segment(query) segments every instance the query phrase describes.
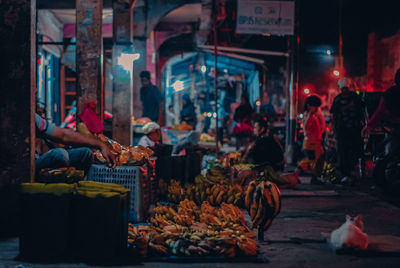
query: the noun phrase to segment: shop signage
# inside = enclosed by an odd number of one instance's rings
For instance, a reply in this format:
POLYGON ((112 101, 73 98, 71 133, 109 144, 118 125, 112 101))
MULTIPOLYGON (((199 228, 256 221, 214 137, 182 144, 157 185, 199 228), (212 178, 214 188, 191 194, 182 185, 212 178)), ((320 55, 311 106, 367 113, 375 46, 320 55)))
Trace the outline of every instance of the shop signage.
POLYGON ((238 7, 237 18, 236 33, 241 34, 250 34, 273 35, 294 35, 294 23, 295 5, 293 1, 277 1, 255 0, 238 0, 238 7))

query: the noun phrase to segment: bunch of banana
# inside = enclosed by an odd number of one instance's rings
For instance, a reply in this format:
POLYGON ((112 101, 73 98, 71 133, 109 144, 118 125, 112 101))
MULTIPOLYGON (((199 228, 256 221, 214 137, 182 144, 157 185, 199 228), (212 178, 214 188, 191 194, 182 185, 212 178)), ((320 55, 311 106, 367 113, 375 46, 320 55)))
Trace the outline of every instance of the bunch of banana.
POLYGON ((146 232, 141 232, 137 230, 133 231, 130 224, 130 234, 133 238, 128 241, 138 249, 142 249, 141 256, 148 249, 149 254, 165 256, 166 254, 194 256, 215 255, 221 255, 230 257, 234 257, 238 254, 253 255, 257 254, 257 244, 254 238, 254 234, 246 225, 242 212, 237 206, 230 204, 222 203, 220 207, 211 206, 206 200, 200 208, 191 200, 186 199, 181 201, 176 210, 168 206, 158 204, 154 210, 156 214, 151 220, 153 227, 146 226, 146 232))
POLYGON ((177 214, 177 213, 172 207, 164 205, 162 205, 159 203, 157 203, 157 205, 154 209, 155 214, 158 215, 165 216, 166 219, 170 220, 174 218, 177 214))
POLYGON ((256 166, 254 164, 240 163, 239 164, 235 164, 234 167, 237 171, 247 170, 251 170, 251 169, 256 166))
POLYGON ((228 183, 228 181, 225 175, 223 174, 215 173, 219 175, 214 175, 208 174, 205 176, 199 175, 195 177, 195 184, 198 185, 205 185, 205 186, 217 184, 222 184, 227 185, 228 183))
POLYGON ((164 256, 168 254, 168 250, 165 244, 164 237, 160 234, 153 228, 149 226, 140 225, 138 226, 134 226, 131 224, 129 224, 128 229, 128 244, 132 247, 138 252, 140 256, 145 257, 148 255, 149 250, 151 254, 164 256))
POLYGON ((273 219, 279 214, 281 205, 280 198, 280 192, 278 187, 273 183, 269 181, 263 181, 259 182, 255 181, 251 181, 246 191, 245 196, 245 205, 250 215, 252 221, 251 228, 259 227, 267 230, 271 224, 273 219))
POLYGON ((185 199, 185 195, 186 195, 185 189, 181 187, 181 185, 179 181, 172 180, 170 185, 168 188, 168 196, 169 200, 174 201, 172 202, 178 203, 183 200, 185 199))
POLYGON ((230 186, 227 194, 227 197, 228 195, 226 203, 237 205, 239 204, 240 200, 242 200, 242 194, 243 190, 241 186, 237 184, 235 184, 230 186))

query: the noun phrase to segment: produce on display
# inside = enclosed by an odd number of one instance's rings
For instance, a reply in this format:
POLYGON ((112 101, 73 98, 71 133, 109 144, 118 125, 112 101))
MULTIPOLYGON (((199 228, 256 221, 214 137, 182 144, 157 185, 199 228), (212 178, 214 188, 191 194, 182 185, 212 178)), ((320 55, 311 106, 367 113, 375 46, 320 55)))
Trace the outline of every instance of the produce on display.
POLYGON ((212 206, 206 201, 199 207, 192 201, 186 199, 180 202, 179 206, 175 209, 171 206, 158 204, 154 210, 155 216, 151 218, 152 226, 137 226, 129 225, 128 238, 128 243, 143 257, 150 255, 163 256, 170 254, 180 256, 220 256, 233 257, 239 255, 243 255, 252 256, 257 254, 257 244, 254 239, 255 235, 246 225, 242 212, 238 207, 231 204, 222 203, 219 208, 212 206))
POLYGON ((254 164, 240 163, 239 164, 235 164, 234 166, 235 170, 240 171, 246 170, 250 170, 256 166, 254 164))
MULTIPOLYGON (((150 157, 154 153, 151 149, 141 146, 123 146, 117 142, 113 140, 108 138, 102 134, 98 134, 97 138, 108 146, 113 154, 115 155, 117 166, 128 165, 141 165, 148 161, 150 157)), ((94 153, 95 158, 98 162, 102 163, 106 162, 106 161, 100 150, 95 150, 94 153)))
POLYGON ((48 183, 72 183, 80 181, 84 179, 85 175, 83 170, 77 170, 73 167, 67 167, 63 168, 52 169, 48 168, 42 169, 41 168, 40 175, 37 179, 37 182, 48 183))
MULTIPOLYGON (((205 176, 200 175, 196 176, 194 184, 187 184, 183 187, 179 181, 172 180, 168 188, 168 200, 172 202, 177 203, 185 199, 193 200, 196 204, 201 205, 203 201, 207 201, 213 205, 219 205, 224 202, 239 205, 242 199, 242 187, 239 185, 230 185, 228 180, 220 168, 214 167, 216 168, 211 168, 205 176)), ((166 186, 164 181, 160 181, 159 186, 161 195, 165 194, 165 192, 166 186)))
POLYGON ((233 163, 234 164, 238 164, 241 160, 241 153, 239 152, 233 152, 226 154, 222 160, 222 165, 226 167, 229 167, 231 164, 231 160, 233 163))
POLYGON ((185 187, 182 187, 180 182, 173 180, 168 188, 168 198, 171 202, 178 203, 183 200, 188 199, 193 201, 197 204, 201 204, 206 201, 213 205, 219 205, 224 202, 232 204, 240 204, 242 197, 242 187, 238 185, 232 185, 217 183, 210 183, 207 178, 199 175, 196 179, 196 184, 194 185, 190 184, 185 187))
POLYGON ((280 196, 280 192, 278 187, 273 183, 269 181, 263 181, 259 182, 255 180, 251 181, 246 190, 244 198, 244 202, 245 206, 248 211, 252 221, 251 224, 251 228, 255 228, 257 227, 266 230, 270 227, 273 219, 279 214, 281 206, 280 196))
POLYGON ((142 125, 146 124, 150 122, 152 122, 150 118, 144 117, 140 117, 142 118, 134 119, 132 122, 132 124, 137 124, 142 125))
POLYGON ((214 142, 216 141, 216 137, 214 136, 212 136, 206 133, 202 133, 199 138, 199 141, 202 142, 214 142))
POLYGON ((187 123, 183 121, 180 125, 176 125, 172 127, 172 130, 189 131, 193 130, 193 127, 188 124, 187 123))

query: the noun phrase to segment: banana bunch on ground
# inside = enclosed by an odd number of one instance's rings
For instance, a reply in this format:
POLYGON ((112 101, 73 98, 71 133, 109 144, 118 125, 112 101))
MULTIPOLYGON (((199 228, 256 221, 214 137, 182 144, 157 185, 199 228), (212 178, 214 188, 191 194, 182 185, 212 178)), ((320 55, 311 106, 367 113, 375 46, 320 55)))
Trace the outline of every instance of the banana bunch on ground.
POLYGON ((211 187, 206 188, 207 201, 211 204, 214 205, 219 205, 224 202, 237 205, 241 199, 242 195, 242 188, 238 185, 232 185, 228 186, 224 185, 216 184, 211 187))
POLYGON ((182 188, 181 184, 179 181, 171 180, 170 186, 168 186, 168 196, 169 200, 174 201, 172 202, 178 203, 183 200, 184 200, 186 196, 186 192, 184 188, 182 188))
POLYGON ((211 206, 206 200, 200 208, 191 200, 186 199, 180 202, 179 206, 175 209, 169 206, 158 204, 154 210, 155 215, 151 220, 153 225, 144 231, 137 230, 140 227, 130 226, 129 239, 129 243, 141 251, 141 256, 147 249, 150 255, 165 256, 166 254, 182 256, 220 256, 233 257, 237 255, 257 255, 257 244, 254 239, 255 235, 246 225, 243 214, 239 208, 231 204, 222 203, 220 207, 211 206), (193 222, 178 222, 186 217, 190 218, 193 222))
POLYGON ((227 203, 238 205, 242 202, 242 187, 239 185, 231 185, 215 183, 210 182, 208 178, 201 176, 197 176, 195 180, 195 185, 189 184, 184 187, 181 186, 180 182, 173 180, 168 188, 168 197, 171 202, 178 203, 186 199, 194 201, 199 205, 206 201, 213 205, 219 205, 224 202, 227 203))
POLYGON ((225 167, 229 167, 231 164, 231 160, 233 163, 234 164, 238 164, 241 160, 241 153, 239 152, 233 152, 226 154, 222 160, 222 165, 225 167))
POLYGON ((252 221, 250 228, 254 228, 257 227, 261 228, 265 231, 269 228, 271 224, 273 219, 279 214, 281 206, 280 196, 280 192, 278 187, 273 183, 269 181, 263 181, 259 182, 255 181, 251 181, 245 192, 244 202, 252 221))
POLYGON ((149 226, 143 225, 135 226, 129 223, 128 230, 128 244, 137 252, 139 256, 144 257, 151 255, 160 256, 164 256, 168 254, 168 249, 167 249, 164 237, 153 228, 149 226))

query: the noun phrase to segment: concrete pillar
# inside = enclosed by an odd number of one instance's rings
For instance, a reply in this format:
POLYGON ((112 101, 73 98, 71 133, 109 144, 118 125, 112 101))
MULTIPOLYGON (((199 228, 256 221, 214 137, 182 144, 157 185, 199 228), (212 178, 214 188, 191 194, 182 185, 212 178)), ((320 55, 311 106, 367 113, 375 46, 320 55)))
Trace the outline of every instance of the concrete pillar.
POLYGON ((97 106, 96 112, 103 118, 103 96, 102 92, 103 88, 103 77, 102 73, 103 69, 103 51, 102 28, 102 20, 103 0, 76 0, 76 59, 77 81, 77 113, 78 115, 83 112, 84 104, 88 102, 96 102, 97 106))
POLYGON ((212 18, 213 0, 203 0, 201 1, 202 5, 202 10, 200 20, 199 30, 196 33, 194 37, 196 45, 202 45, 206 43, 208 39, 208 37, 212 29, 212 18))
POLYGON ((0 82, 0 205, 0 236, 16 234, 17 229, 18 201, 17 194, 18 183, 27 182, 34 179, 35 127, 34 121, 36 77, 35 69, 36 63, 36 34, 35 30, 36 18, 35 0, 23 0, 17 1, 5 0, 0 3, 0 35, 2 39, 0 46, 3 62, 0 66, 1 77, 0 82))
POLYGON ((140 73, 145 70, 146 70, 147 64, 146 60, 147 56, 147 41, 145 36, 134 36, 134 44, 135 52, 140 54, 140 58, 134 63, 133 72, 133 115, 137 118, 141 117, 143 109, 142 104, 140 97, 140 87, 141 89, 140 73))
POLYGON ((133 8, 132 10, 131 0, 113 0, 113 49, 112 53, 113 63, 113 138, 122 144, 127 145, 132 144, 132 128, 131 119, 133 107, 133 90, 132 77, 133 60, 127 55, 135 53, 132 44, 132 28, 133 24, 132 19, 133 8), (128 66, 122 66, 122 61, 119 60, 122 54, 126 54, 124 64, 128 63, 128 66))

